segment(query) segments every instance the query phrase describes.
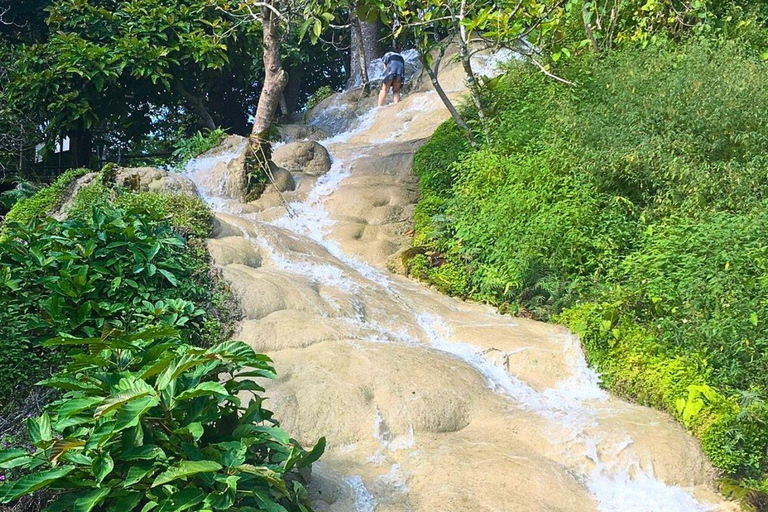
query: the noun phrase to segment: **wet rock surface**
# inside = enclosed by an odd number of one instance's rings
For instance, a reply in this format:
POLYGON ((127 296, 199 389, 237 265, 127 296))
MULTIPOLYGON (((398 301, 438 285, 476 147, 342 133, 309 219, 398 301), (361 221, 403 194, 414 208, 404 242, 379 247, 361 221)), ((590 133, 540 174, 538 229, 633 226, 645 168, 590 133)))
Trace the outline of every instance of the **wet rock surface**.
MULTIPOLYGON (((409 95, 400 104, 373 111, 356 102, 332 99, 308 116, 329 127, 344 104, 353 129, 336 127, 327 143, 333 160, 330 170, 319 177, 297 173, 297 188, 284 194, 287 206, 273 192, 248 205, 233 201, 211 202, 218 210, 214 238, 209 242, 212 256, 241 301, 244 314, 238 337, 274 359, 279 379, 266 383, 269 403, 285 429, 308 446, 324 435, 329 440, 326 453, 314 468, 310 491, 317 511, 674 511, 737 510, 714 492, 714 474, 695 440, 668 415, 617 399, 599 388, 597 376, 587 367, 578 340, 560 326, 500 315, 487 306, 455 300, 386 270, 386 262, 408 246, 408 235, 419 190, 410 168, 414 151, 448 115, 434 92, 426 90, 409 95)), ((449 92, 455 98, 464 87, 459 80, 449 92)), ((209 197, 206 176, 195 180, 209 197)))
POLYGON ((294 172, 302 172, 311 176, 321 176, 330 170, 331 164, 330 156, 326 148, 315 141, 300 141, 286 144, 273 151, 272 159, 277 166, 294 172))

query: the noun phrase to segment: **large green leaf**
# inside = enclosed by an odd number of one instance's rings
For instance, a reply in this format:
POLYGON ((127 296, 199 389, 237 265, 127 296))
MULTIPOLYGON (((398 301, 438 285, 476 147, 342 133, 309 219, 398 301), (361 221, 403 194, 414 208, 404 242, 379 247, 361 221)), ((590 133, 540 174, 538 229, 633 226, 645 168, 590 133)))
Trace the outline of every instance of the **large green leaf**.
POLYGON ((104 452, 93 460, 92 467, 92 473, 94 476, 97 484, 101 484, 104 479, 114 468, 114 461, 108 452, 104 452))
POLYGON ((129 487, 144 479, 150 475, 155 469, 153 461, 141 461, 134 464, 129 468, 125 479, 123 482, 123 487, 129 487))
POLYGON ((167 457, 164 451, 158 446, 150 444, 144 444, 144 445, 127 449, 123 451, 120 458, 126 461, 141 460, 163 460, 167 457))
POLYGON ((142 417, 151 409, 160 403, 160 399, 155 396, 145 396, 127 403, 120 409, 115 418, 115 430, 118 431, 128 428, 134 427, 138 425, 142 417))
POLYGON ((213 461, 182 461, 161 474, 156 478, 151 487, 165 484, 172 481, 201 473, 210 473, 220 471, 222 468, 221 464, 213 461))
POLYGON ((94 418, 99 418, 120 407, 136 399, 149 395, 154 394, 154 389, 143 381, 135 379, 130 382, 123 383, 121 380, 120 391, 104 399, 94 412, 94 418))
POLYGON ((121 491, 113 491, 111 498, 110 496, 111 505, 107 508, 107 512, 129 512, 135 509, 141 501, 144 495, 144 493, 137 491, 122 491, 124 494, 117 496, 121 491))
POLYGON ((158 390, 162 390, 168 387, 172 380, 177 378, 188 369, 200 364, 204 363, 210 360, 210 357, 203 356, 196 354, 184 354, 184 355, 173 360, 173 361, 158 377, 155 384, 158 390))
POLYGON ((87 441, 86 446, 86 450, 93 450, 104 445, 115 433, 115 421, 110 421, 100 420, 97 424, 87 441))
POLYGON ((262 437, 264 436, 273 438, 283 444, 290 444, 290 438, 287 432, 281 428, 277 427, 268 427, 249 424, 243 424, 245 425, 240 425, 234 430, 233 435, 236 439, 240 439, 250 437, 262 437))
POLYGON ((0 492, 5 491, 0 502, 4 504, 25 495, 30 494, 37 490, 47 486, 71 473, 76 468, 73 466, 63 466, 29 475, 28 475, 15 482, 6 484, 0 488, 0 492))
POLYGON ((92 491, 79 498, 75 502, 73 512, 90 512, 104 500, 112 490, 108 487, 104 487, 92 491))
POLYGON ((217 382, 202 382, 193 388, 185 391, 176 396, 175 400, 178 401, 188 400, 202 396, 208 396, 212 395, 222 397, 222 398, 230 396, 228 392, 224 386, 217 382))
POLYGON ((80 413, 98 404, 103 399, 96 397, 87 397, 85 398, 74 398, 67 401, 58 409, 57 421, 56 424, 58 428, 59 423, 73 415, 80 413))
POLYGON ((41 416, 27 420, 28 433, 33 444, 37 445, 52 440, 52 428, 50 418, 47 412, 44 412, 41 416))
POLYGON ((265 466, 257 466, 250 464, 243 464, 235 468, 240 471, 255 476, 279 490, 284 494, 289 494, 286 485, 281 474, 265 466))
POLYGON ((158 512, 180 512, 191 508, 197 505, 204 500, 205 494, 203 490, 195 487, 188 487, 173 494, 159 504, 158 512))

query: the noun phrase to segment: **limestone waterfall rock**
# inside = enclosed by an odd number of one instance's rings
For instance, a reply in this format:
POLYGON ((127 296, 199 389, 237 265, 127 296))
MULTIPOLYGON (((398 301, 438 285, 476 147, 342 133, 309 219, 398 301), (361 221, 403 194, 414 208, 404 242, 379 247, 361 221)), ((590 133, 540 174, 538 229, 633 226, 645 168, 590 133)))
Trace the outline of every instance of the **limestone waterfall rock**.
POLYGON ((244 200, 246 190, 246 173, 247 139, 236 135, 226 137, 221 144, 188 163, 184 174, 189 177, 197 184, 201 194, 205 197, 215 197, 227 200, 244 200))
MULTIPOLYGON (((600 388, 598 376, 587 366, 579 341, 563 327, 500 315, 485 305, 461 302, 385 270, 387 261, 408 245, 414 204, 418 198, 417 182, 410 170, 414 151, 448 115, 434 91, 412 92, 400 104, 372 110, 360 102, 336 98, 312 114, 321 125, 332 126, 333 138, 321 142, 330 151, 332 166, 320 177, 297 173, 297 189, 284 193, 288 208, 273 194, 247 205, 210 196, 218 216, 209 248, 214 260, 240 299, 244 315, 238 336, 275 361, 278 378, 266 384, 269 406, 290 433, 307 446, 326 435, 328 450, 314 468, 309 488, 316 511, 406 512, 529 511, 730 511, 738 508, 715 493, 714 474, 695 439, 667 414, 620 400, 600 388), (331 120, 345 107, 346 127, 331 120)), ((219 176, 220 161, 208 161, 209 171, 194 164, 197 185, 219 176)), ((463 92, 459 80, 449 92, 455 98, 463 92)))
POLYGON ((277 166, 281 167, 294 172, 303 172, 310 176, 321 176, 330 170, 331 164, 330 156, 326 148, 315 141, 299 141, 286 144, 281 146, 273 152, 272 159, 277 166))

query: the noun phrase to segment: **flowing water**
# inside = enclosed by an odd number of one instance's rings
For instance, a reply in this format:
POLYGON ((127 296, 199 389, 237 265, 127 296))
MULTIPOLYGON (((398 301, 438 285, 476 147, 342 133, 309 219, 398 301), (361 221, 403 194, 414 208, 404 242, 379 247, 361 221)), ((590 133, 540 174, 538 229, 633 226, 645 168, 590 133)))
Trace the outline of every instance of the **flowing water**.
MULTIPOLYGON (((711 490, 713 475, 695 440, 665 414, 621 401, 600 388, 598 375, 588 367, 578 341, 561 327, 500 315, 486 306, 456 301, 384 269, 406 242, 418 189, 410 170, 413 151, 447 116, 435 93, 425 87, 410 94, 398 105, 374 110, 367 101, 350 103, 349 95, 326 102, 314 120, 333 135, 323 143, 334 158, 330 171, 319 178, 300 176, 297 191, 285 193, 289 209, 272 190, 250 205, 241 204, 231 185, 232 164, 243 152, 237 144, 189 163, 188 174, 217 213, 217 230, 208 247, 241 302, 245 315, 238 337, 273 357, 280 378, 268 386, 269 403, 286 429, 306 446, 327 435, 329 449, 315 468, 310 490, 317 511, 519 511, 687 511, 736 510, 711 490)), ((464 91, 460 78, 448 89, 454 98, 464 91)), ((443 80, 450 84, 450 69, 443 80)))

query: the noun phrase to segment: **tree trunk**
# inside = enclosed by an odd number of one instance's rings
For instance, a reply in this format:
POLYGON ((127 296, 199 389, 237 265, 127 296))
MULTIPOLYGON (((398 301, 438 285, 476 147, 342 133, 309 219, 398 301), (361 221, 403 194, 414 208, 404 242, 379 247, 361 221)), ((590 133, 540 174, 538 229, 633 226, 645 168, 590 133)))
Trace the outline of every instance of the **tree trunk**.
POLYGON ((368 61, 366 57, 364 42, 364 37, 362 27, 362 23, 357 14, 356 10, 357 6, 356 3, 350 3, 350 13, 349 17, 351 28, 351 38, 352 44, 351 48, 352 56, 351 61, 358 72, 357 76, 353 72, 351 81, 353 85, 357 83, 357 77, 361 79, 363 90, 367 93, 370 89, 368 73, 368 61))
POLYGON ((270 8, 262 7, 263 36, 263 58, 265 70, 264 84, 260 96, 251 135, 251 141, 259 145, 263 143, 268 131, 274 122, 279 104, 284 90, 288 82, 288 77, 283 67, 280 53, 281 47, 279 20, 277 16, 270 8))
POLYGON ((211 130, 216 130, 216 124, 206 108, 202 98, 193 94, 186 89, 181 82, 176 82, 176 89, 192 106, 203 126, 211 130))
POLYGON ((434 71, 429 63, 425 54, 420 51, 419 56, 423 68, 429 77, 434 88, 440 98, 450 113, 453 119, 462 130, 469 141, 473 148, 478 147, 475 141, 471 130, 465 121, 446 94, 438 80, 438 76, 440 63, 445 51, 444 47, 435 61, 434 71))
POLYGON ((363 81, 362 69, 365 67, 367 76, 367 66, 374 60, 382 56, 382 51, 380 43, 380 39, 382 30, 382 21, 378 19, 371 23, 358 19, 356 12, 356 7, 350 4, 350 13, 351 38, 350 51, 350 67, 348 75, 348 86, 352 87, 358 83, 358 81, 363 81))
MULTIPOLYGON (((283 97, 283 93, 288 82, 288 76, 282 65, 281 54, 280 19, 274 11, 267 7, 261 7, 263 31, 263 59, 265 71, 264 83, 259 99, 254 123, 249 140, 250 160, 246 166, 246 187, 245 196, 247 201, 252 199, 251 195, 257 193, 255 185, 258 173, 264 172, 271 180, 271 148, 268 139, 268 133, 276 119, 277 110, 283 97)), ((273 8, 278 0, 269 0, 273 8)))

